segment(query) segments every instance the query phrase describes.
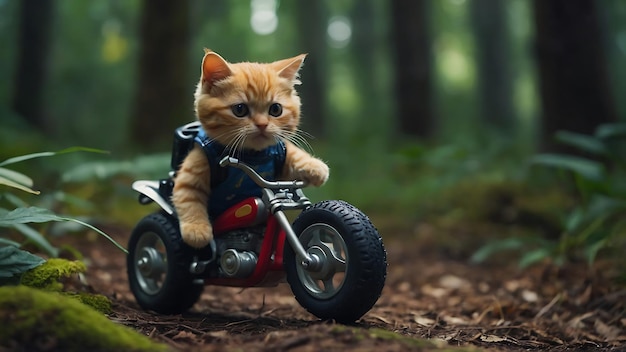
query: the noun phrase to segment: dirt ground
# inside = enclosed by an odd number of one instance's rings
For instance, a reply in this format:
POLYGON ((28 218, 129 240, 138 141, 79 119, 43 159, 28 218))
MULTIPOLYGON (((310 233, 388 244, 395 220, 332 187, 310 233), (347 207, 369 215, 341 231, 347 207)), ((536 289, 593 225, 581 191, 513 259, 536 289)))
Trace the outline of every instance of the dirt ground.
MULTIPOLYGON (((601 262, 590 268, 583 263, 558 268, 547 263, 521 271, 514 265, 474 265, 419 242, 410 235, 397 234, 384 239, 389 263, 387 281, 381 297, 372 310, 353 326, 345 326, 316 319, 299 306, 286 283, 274 288, 250 288, 206 287, 200 300, 188 314, 172 316, 165 316, 141 310, 135 302, 127 283, 124 254, 102 238, 95 238, 76 244, 88 261, 87 282, 93 291, 106 295, 114 302, 111 320, 131 327, 155 340, 168 344, 175 350, 224 351, 311 351, 330 350, 353 351, 433 351, 437 350, 538 351, 626 351, 626 285, 617 281, 618 274, 601 262)), ((126 242, 124 231, 115 230, 115 237, 122 243, 126 242)))

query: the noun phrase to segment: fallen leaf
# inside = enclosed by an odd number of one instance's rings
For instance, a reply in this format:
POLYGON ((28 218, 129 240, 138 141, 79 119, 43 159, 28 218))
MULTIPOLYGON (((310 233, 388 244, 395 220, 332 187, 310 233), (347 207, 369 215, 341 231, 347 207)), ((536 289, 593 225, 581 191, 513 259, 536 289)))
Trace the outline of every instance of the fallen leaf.
POLYGON ((383 317, 379 315, 371 314, 369 314, 369 316, 377 319, 387 324, 391 324, 392 322, 392 321, 383 317))
POLYGON ((443 275, 439 280, 439 284, 444 288, 455 290, 453 289, 459 289, 463 287, 469 286, 469 282, 466 280, 461 278, 454 275, 443 275))
POLYGON ((401 292, 409 292, 411 289, 411 285, 409 282, 405 281, 398 285, 398 291, 401 292))
POLYGON ((195 339, 196 335, 193 333, 186 331, 179 331, 176 335, 172 337, 172 340, 195 339))
POLYGON ((587 313, 580 315, 577 316, 568 321, 567 325, 573 328, 578 329, 584 329, 587 325, 582 321, 594 315, 596 313, 592 312, 587 312, 587 313))
POLYGON ((414 322, 420 325, 425 326, 429 326, 434 325, 436 321, 432 319, 426 317, 420 316, 415 316, 413 319, 414 322))
POLYGON ((620 335, 621 331, 619 328, 605 324, 605 323, 598 319, 597 318, 594 324, 595 331, 599 334, 604 338, 606 342, 616 341, 620 335))
POLYGON ((512 292, 516 291, 521 285, 521 283, 517 280, 511 280, 504 283, 504 287, 507 291, 512 292))
POLYGON ((498 342, 502 342, 507 341, 507 338, 494 335, 482 335, 481 337, 480 335, 480 340, 484 342, 490 342, 488 343, 498 342))
POLYGON ((522 298, 527 302, 533 303, 538 301, 538 294, 533 291, 526 289, 524 289, 521 294, 522 298))
POLYGON ((470 321, 459 317, 445 316, 442 318, 446 323, 453 325, 466 325, 470 324, 470 321))
POLYGON ((435 298, 440 298, 449 294, 449 290, 442 288, 440 288, 434 287, 428 284, 422 286, 421 290, 423 294, 434 297, 435 298))
POLYGON ((228 331, 226 330, 220 330, 218 331, 211 331, 206 333, 206 335, 216 338, 221 338, 219 339, 226 338, 228 335, 228 331))

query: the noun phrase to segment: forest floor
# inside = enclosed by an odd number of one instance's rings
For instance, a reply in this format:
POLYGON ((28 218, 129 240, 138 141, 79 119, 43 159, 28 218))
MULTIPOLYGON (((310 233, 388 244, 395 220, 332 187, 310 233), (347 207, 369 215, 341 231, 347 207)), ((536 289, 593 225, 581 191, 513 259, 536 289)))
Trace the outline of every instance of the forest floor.
MULTIPOLYGON (((618 273, 605 263, 599 262, 592 268, 583 263, 559 267, 546 263, 521 271, 515 263, 474 265, 411 235, 395 234, 384 238, 389 264, 386 285, 378 302, 362 319, 350 327, 317 319, 298 305, 286 283, 273 288, 235 288, 207 286, 198 303, 187 314, 167 316, 141 310, 136 303, 127 283, 125 254, 99 237, 77 241, 77 237, 69 236, 88 261, 86 279, 91 290, 108 296, 113 302, 111 320, 130 327, 177 350, 224 351, 315 351, 326 350, 349 351, 439 351, 443 350, 478 351, 626 351, 626 285, 617 281, 618 273)), ((112 231, 121 244, 127 242, 123 231, 112 231)))

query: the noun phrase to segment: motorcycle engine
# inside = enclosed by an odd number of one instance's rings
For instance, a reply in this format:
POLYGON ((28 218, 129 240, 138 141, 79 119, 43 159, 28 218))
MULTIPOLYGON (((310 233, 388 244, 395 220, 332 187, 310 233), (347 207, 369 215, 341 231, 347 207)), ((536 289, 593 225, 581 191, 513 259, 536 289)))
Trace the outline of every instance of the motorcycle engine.
POLYGON ((257 227, 243 230, 236 230, 220 235, 215 238, 219 264, 220 264, 220 276, 239 278, 247 277, 253 273, 261 246, 265 227, 257 227))

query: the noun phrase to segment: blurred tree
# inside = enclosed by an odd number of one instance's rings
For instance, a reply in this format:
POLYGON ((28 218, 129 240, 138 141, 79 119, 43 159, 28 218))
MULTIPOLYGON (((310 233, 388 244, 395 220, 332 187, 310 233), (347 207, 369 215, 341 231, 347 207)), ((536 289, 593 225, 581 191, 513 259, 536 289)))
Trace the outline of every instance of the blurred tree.
POLYGON ((395 94, 399 128, 400 132, 406 135, 425 138, 432 137, 435 129, 433 110, 433 88, 431 46, 431 39, 429 31, 429 0, 416 0, 412 1, 398 0, 391 0, 392 29, 393 55, 395 74, 395 94))
POLYGON ((295 12, 298 27, 300 51, 308 54, 301 72, 304 84, 299 89, 302 101, 303 129, 318 138, 324 137, 326 129, 326 89, 325 84, 327 80, 327 44, 326 40, 327 10, 324 1, 304 1, 297 4, 295 12))
POLYGON ((51 31, 55 8, 55 0, 22 0, 21 4, 18 48, 17 67, 14 84, 13 109, 21 116, 34 128, 51 135, 54 131, 54 126, 44 108, 44 86, 48 77, 51 40, 51 31))
POLYGON ((358 122, 350 130, 360 137, 356 140, 363 142, 372 142, 373 138, 379 138, 383 140, 388 137, 386 132, 394 130, 398 121, 385 119, 382 117, 392 115, 388 102, 388 90, 385 86, 386 82, 384 75, 388 73, 384 71, 387 58, 385 54, 388 52, 385 41, 382 11, 386 11, 384 2, 372 0, 360 0, 353 3, 350 15, 352 26, 352 34, 349 46, 348 66, 351 71, 351 76, 358 98, 355 113, 358 122), (364 135, 371 137, 366 139, 359 138, 364 135))
POLYGON ((506 20, 506 9, 507 3, 500 0, 473 0, 469 3, 470 13, 476 46, 476 62, 479 91, 480 115, 484 125, 497 130, 512 130, 515 122, 515 113, 513 107, 513 93, 510 50, 511 35, 506 20))
POLYGON ((563 129, 588 134, 593 132, 596 126, 603 123, 616 120, 616 113, 608 80, 608 75, 597 8, 599 2, 591 0, 555 0, 551 1, 533 0, 536 31, 536 41, 542 112, 542 131, 543 148, 549 150, 560 149, 552 141, 555 132, 563 129))
POLYGON ((166 0, 144 0, 140 28, 140 49, 138 66, 139 76, 137 81, 131 132, 133 144, 144 150, 151 150, 163 147, 163 143, 170 143, 173 130, 176 126, 189 120, 192 114, 191 85, 189 81, 189 56, 190 26, 189 0, 170 1, 166 0))
MULTIPOLYGON (((375 74, 375 54, 377 51, 377 45, 375 27, 375 12, 373 0, 361 0, 353 2, 351 17, 352 28, 352 37, 349 46, 351 52, 349 54, 350 66, 354 80, 354 89, 358 92, 359 100, 356 115, 360 118, 367 116, 379 116, 376 111, 377 105, 379 98, 376 93, 377 78, 375 74)), ((358 133, 367 133, 365 127, 370 127, 375 124, 371 123, 361 123, 352 129, 358 133)))

